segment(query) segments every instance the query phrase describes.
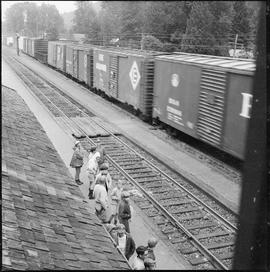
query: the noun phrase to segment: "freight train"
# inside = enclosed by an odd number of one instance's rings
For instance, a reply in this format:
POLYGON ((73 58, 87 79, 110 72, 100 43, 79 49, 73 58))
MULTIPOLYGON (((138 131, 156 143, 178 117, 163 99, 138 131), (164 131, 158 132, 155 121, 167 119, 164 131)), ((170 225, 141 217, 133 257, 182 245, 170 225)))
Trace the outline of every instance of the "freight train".
POLYGON ((100 92, 113 99, 131 106, 144 118, 160 122, 202 141, 243 160, 245 156, 245 145, 247 130, 251 112, 253 79, 256 67, 254 59, 236 59, 223 57, 176 52, 172 53, 158 52, 112 47, 99 46, 87 44, 83 45, 64 41, 48 41, 37 39, 24 38, 23 47, 23 52, 39 60, 81 82, 85 83, 91 90, 100 92))

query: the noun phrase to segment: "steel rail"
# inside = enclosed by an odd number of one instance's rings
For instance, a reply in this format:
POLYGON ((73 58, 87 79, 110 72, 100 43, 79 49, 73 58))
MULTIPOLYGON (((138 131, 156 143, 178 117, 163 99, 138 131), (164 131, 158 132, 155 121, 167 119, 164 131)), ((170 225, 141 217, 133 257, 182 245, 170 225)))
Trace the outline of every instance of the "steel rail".
MULTIPOLYGON (((199 240, 186 229, 183 225, 179 223, 177 219, 161 205, 152 196, 148 194, 142 186, 138 184, 138 182, 133 178, 117 163, 107 154, 106 156, 111 163, 130 181, 138 187, 154 205, 158 207, 165 215, 167 217, 179 228, 188 236, 199 249, 203 254, 204 255, 208 256, 210 259, 214 264, 218 264, 219 268, 221 268, 228 271, 228 267, 227 267, 214 255, 205 247, 203 246, 199 240)), ((87 133, 85 133, 83 129, 78 126, 74 121, 70 119, 72 123, 74 123, 78 130, 82 132, 86 137, 86 138, 90 143, 95 144, 93 140, 88 137, 87 133)), ((47 98, 46 98, 54 107, 66 117, 68 118, 64 112, 60 109, 51 101, 47 98)), ((134 153, 138 154, 140 158, 147 162, 148 161, 134 150, 134 153)), ((36 73, 32 72, 28 67, 25 69, 29 69, 37 78, 40 75, 35 75, 36 73)), ((68 99, 62 96, 58 93, 59 96, 64 98, 65 99, 70 103, 71 103, 68 99)), ((105 130, 109 132, 107 128, 106 130, 102 125, 98 124, 99 125, 105 130)), ((124 143, 125 146, 132 150, 134 149, 128 147, 128 145, 124 143)), ((22 64, 18 61, 21 65, 22 66, 27 66, 23 64, 22 64)), ((45 96, 43 93, 38 90, 43 96, 45 96)), ((112 134, 113 137, 117 139, 117 137, 116 137, 112 134)), ((38 88, 32 84, 37 90, 38 88)), ((123 141, 119 139, 121 143, 123 141)), ((82 113, 86 115, 84 112, 82 113)), ((30 81, 29 79, 26 80, 30 81)), ((79 111, 81 111, 80 108, 79 111)), ((205 206, 204 203, 203 206, 205 206)))

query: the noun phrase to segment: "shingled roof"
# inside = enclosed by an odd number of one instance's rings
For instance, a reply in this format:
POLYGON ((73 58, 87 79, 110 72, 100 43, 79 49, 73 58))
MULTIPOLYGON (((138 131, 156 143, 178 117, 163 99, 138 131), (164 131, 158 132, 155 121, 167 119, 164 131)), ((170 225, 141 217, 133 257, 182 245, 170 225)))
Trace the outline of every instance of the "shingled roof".
POLYGON ((85 269, 89 270, 96 269, 130 269, 125 259, 114 246, 109 236, 95 214, 91 213, 89 207, 80 190, 73 180, 68 170, 36 118, 16 91, 2 86, 2 269, 38 270, 43 269, 85 269))

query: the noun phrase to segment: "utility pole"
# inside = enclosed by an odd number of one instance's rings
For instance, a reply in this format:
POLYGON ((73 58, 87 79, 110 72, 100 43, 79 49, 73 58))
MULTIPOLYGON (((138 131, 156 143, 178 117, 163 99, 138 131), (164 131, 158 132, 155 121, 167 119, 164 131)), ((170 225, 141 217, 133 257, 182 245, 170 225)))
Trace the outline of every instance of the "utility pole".
POLYGON ((238 37, 238 34, 236 34, 234 46, 234 49, 233 58, 235 58, 236 49, 238 37))

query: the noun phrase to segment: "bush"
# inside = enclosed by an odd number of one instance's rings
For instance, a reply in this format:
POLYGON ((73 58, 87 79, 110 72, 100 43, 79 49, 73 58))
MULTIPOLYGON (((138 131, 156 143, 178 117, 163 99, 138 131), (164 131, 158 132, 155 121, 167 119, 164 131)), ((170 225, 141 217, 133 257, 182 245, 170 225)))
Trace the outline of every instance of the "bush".
POLYGON ((179 51, 177 45, 170 43, 164 43, 163 46, 163 50, 161 51, 170 52, 179 51))
POLYGON ((159 41, 161 40, 159 40, 153 36, 149 35, 145 36, 144 36, 142 40, 142 49, 146 50, 161 51, 163 47, 163 44, 159 41))

